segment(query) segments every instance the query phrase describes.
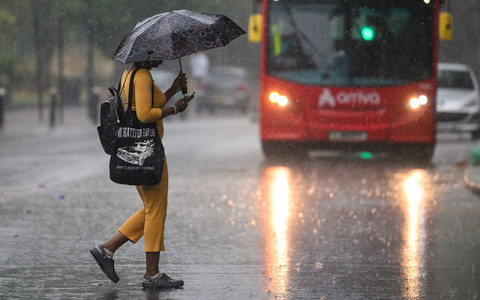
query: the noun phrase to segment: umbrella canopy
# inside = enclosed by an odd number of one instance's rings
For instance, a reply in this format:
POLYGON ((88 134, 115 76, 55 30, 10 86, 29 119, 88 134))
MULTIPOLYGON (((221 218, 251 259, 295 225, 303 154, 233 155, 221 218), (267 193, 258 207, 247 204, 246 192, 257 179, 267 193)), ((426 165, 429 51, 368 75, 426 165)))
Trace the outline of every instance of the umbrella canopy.
POLYGON ((201 13, 185 10, 175 10, 173 11, 159 14, 139 22, 132 31, 123 38, 114 55, 113 59, 120 61, 126 64, 136 62, 158 60, 170 60, 182 57, 191 54, 214 48, 226 46, 229 42, 238 37, 246 32, 234 22, 224 15, 201 13))

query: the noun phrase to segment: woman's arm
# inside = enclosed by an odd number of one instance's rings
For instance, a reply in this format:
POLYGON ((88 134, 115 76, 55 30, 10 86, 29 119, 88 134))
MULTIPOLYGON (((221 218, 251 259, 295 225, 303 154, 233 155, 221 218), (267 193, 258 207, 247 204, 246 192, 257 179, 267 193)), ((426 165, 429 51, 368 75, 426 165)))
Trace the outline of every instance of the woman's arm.
POLYGON ((137 115, 138 119, 143 123, 152 123, 157 121, 161 119, 163 114, 162 109, 158 108, 152 107, 152 86, 153 82, 150 74, 148 70, 144 69, 140 69, 136 74, 134 79, 135 97, 135 108, 137 115))
POLYGON ((178 113, 185 111, 188 106, 188 103, 195 97, 194 92, 192 95, 183 97, 182 99, 177 100, 175 104, 169 107, 164 108, 162 111, 163 111, 162 119, 170 115, 175 115, 178 113))
MULTIPOLYGON (((188 107, 188 102, 194 98, 193 94, 176 101, 176 103, 172 106, 161 108, 163 109, 152 107, 152 94, 151 89, 153 82, 147 69, 138 70, 134 80, 135 90, 135 107, 138 119, 143 123, 150 123, 155 122, 168 116, 182 112, 188 107)), ((167 100, 173 96, 176 93, 181 90, 182 81, 186 83, 185 74, 181 73, 175 80, 170 89, 165 92, 165 96, 167 100)))
POLYGON ((178 113, 178 109, 174 106, 170 106, 162 109, 162 119, 168 116, 177 114, 178 113))

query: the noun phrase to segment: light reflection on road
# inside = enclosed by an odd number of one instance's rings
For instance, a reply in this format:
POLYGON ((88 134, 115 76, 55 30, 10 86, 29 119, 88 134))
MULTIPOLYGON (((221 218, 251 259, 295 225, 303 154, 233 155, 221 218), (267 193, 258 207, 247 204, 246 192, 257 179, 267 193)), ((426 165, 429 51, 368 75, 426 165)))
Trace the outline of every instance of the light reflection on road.
POLYGON ((289 169, 284 167, 271 167, 265 170, 265 180, 266 193, 265 201, 267 201, 267 227, 268 233, 266 236, 265 250, 267 263, 267 291, 277 295, 283 295, 288 289, 288 273, 290 268, 288 252, 288 225, 290 201, 290 179, 291 175, 289 169))
MULTIPOLYGON (((262 188, 262 208, 266 260, 266 290, 269 296, 282 297, 292 294, 299 284, 299 277, 312 275, 334 279, 332 284, 340 290, 350 274, 346 274, 342 269, 351 264, 365 265, 377 269, 377 278, 400 276, 396 289, 402 299, 419 299, 425 296, 429 289, 427 285, 427 250, 430 226, 428 222, 432 195, 431 176, 428 169, 411 169, 399 168, 388 175, 392 180, 373 184, 367 188, 380 191, 370 196, 358 195, 348 189, 356 187, 357 182, 327 181, 323 179, 321 169, 300 169, 300 176, 297 169, 288 167, 270 166, 263 169, 262 188), (399 262, 400 272, 396 267, 393 276, 392 269, 381 269, 385 259, 381 258, 383 251, 389 251, 387 261, 399 262), (304 239, 309 237, 305 230, 321 235, 325 242, 314 246, 304 239), (389 235, 397 248, 381 248, 374 238, 364 239, 369 236, 376 236, 387 239, 386 245, 390 247, 389 235), (304 182, 321 182, 316 191, 310 192, 299 190, 304 182), (355 252, 359 245, 368 252, 368 257, 355 252), (322 219, 329 220, 322 227, 318 227, 318 221, 322 219), (326 256, 330 261, 325 269, 323 262, 326 256), (389 195, 393 195, 393 204, 386 200, 389 195), (303 204, 307 205, 302 212, 296 213, 303 204), (384 221, 383 214, 390 215, 389 221, 384 221), (359 234, 356 226, 360 226, 363 231, 359 234), (305 214, 306 225, 301 219, 305 214), (382 192, 383 187, 391 193, 382 192), (388 224, 387 228, 383 228, 381 224, 388 224), (351 250, 349 239, 353 240, 351 250)), ((364 170, 353 168, 352 177, 360 174, 364 170)))
POLYGON ((403 201, 405 216, 405 224, 403 230, 403 238, 404 242, 402 250, 401 261, 404 279, 404 288, 403 297, 407 299, 417 299, 422 295, 421 290, 421 273, 424 266, 426 233, 425 222, 425 189, 422 184, 425 180, 426 174, 424 170, 412 170, 407 176, 403 182, 403 190, 406 198, 403 201))

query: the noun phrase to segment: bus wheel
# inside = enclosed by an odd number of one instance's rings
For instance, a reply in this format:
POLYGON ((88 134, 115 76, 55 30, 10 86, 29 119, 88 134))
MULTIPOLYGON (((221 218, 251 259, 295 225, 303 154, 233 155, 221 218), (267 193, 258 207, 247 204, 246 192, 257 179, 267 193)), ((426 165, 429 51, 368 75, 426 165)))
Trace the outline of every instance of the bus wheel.
POLYGON ((306 148, 302 145, 297 144, 293 143, 281 142, 262 141, 262 149, 265 156, 268 160, 288 160, 305 159, 308 153, 306 148))
POLYGON ((480 139, 480 128, 479 130, 473 131, 471 134, 471 140, 476 140, 480 139))
POLYGON ((429 145, 425 146, 421 145, 423 146, 418 146, 416 149, 416 155, 417 159, 413 161, 418 162, 424 164, 429 164, 431 161, 434 153, 435 147, 434 145, 429 145))
POLYGON ((412 146, 400 147, 392 153, 398 161, 405 162, 409 162, 417 164, 429 164, 433 156, 435 148, 435 145, 410 145, 412 146))

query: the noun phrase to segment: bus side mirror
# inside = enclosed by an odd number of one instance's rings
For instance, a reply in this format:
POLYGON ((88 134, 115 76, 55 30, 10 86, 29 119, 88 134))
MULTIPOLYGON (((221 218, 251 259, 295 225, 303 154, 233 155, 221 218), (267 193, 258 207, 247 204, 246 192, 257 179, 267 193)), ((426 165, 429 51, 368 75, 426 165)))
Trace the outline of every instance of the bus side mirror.
POLYGON ((249 19, 248 34, 249 41, 253 43, 257 43, 261 41, 262 39, 263 18, 264 17, 260 14, 252 14, 254 15, 250 15, 249 19))
POLYGON ((448 12, 440 12, 439 19, 439 36, 441 40, 443 40, 447 41, 452 39, 453 31, 453 22, 452 15, 448 12))

